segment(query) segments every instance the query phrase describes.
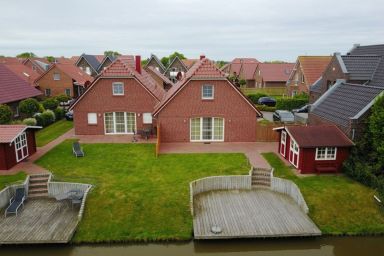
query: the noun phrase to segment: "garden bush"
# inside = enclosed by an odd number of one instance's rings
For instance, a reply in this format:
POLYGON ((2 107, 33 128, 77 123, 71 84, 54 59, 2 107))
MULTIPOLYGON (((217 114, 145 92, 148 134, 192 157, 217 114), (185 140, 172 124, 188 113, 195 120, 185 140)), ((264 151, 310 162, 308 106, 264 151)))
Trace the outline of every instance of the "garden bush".
POLYGON ((52 112, 54 112, 56 120, 60 120, 64 117, 65 113, 65 111, 62 107, 58 107, 52 112))
POLYGON ((38 113, 41 113, 45 111, 45 110, 44 106, 40 103, 39 104, 39 108, 38 113))
POLYGON ((44 127, 44 121, 42 117, 41 118, 41 113, 36 113, 34 116, 34 117, 36 120, 36 124, 37 126, 41 126, 44 127))
POLYGON ((36 99, 32 98, 29 98, 24 100, 19 103, 19 110, 20 112, 28 117, 32 117, 33 115, 39 111, 39 103, 36 99))
POLYGON ((61 95, 59 95, 54 98, 60 103, 63 102, 66 102, 70 100, 72 98, 64 94, 61 95))
POLYGON ((34 118, 27 118, 23 120, 23 124, 30 126, 36 126, 37 124, 37 120, 34 118))
POLYGON ((274 112, 276 109, 276 107, 274 107, 263 105, 256 105, 257 109, 261 111, 272 112, 274 112))
POLYGON ((59 103, 55 98, 48 98, 46 99, 45 99, 42 103, 45 109, 48 110, 54 110, 58 107, 59 103))
POLYGON ((53 111, 51 110, 47 110, 42 113, 41 113, 40 117, 42 118, 43 126, 47 126, 55 122, 55 115, 53 111))
POLYGON ((289 111, 296 108, 299 108, 307 104, 308 104, 308 99, 304 98, 279 98, 281 99, 277 99, 276 105, 276 109, 281 110, 289 110, 289 111))
POLYGON ((255 104, 259 104, 258 103, 259 98, 269 96, 263 93, 257 93, 255 94, 250 94, 246 96, 255 104))
POLYGON ((12 111, 10 107, 8 105, 0 104, 0 124, 6 124, 10 123, 10 122, 12 118, 12 111))

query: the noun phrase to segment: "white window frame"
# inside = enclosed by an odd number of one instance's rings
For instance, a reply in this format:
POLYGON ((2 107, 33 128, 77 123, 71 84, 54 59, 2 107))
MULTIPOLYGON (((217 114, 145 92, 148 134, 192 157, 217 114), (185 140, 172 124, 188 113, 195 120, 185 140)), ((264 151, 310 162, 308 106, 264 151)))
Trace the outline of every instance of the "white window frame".
POLYGON ((51 93, 51 89, 50 88, 46 88, 44 91, 44 95, 48 97, 50 97, 52 92, 51 93), (46 92, 49 91, 49 93, 46 92))
POLYGON ((94 125, 98 123, 97 113, 88 113, 87 116, 88 124, 90 125, 94 125))
POLYGON ((18 136, 15 140, 15 147, 16 161, 19 162, 29 156, 28 148, 28 144, 26 132, 24 132, 18 136), (21 153, 21 158, 19 158, 18 151, 22 152, 21 153), (26 152, 24 155, 24 148, 26 148, 26 152))
POLYGON ((54 73, 53 76, 53 80, 56 81, 60 81, 61 80, 61 76, 60 73, 54 73))
POLYGON ((112 91, 113 95, 117 96, 121 96, 124 95, 124 83, 120 82, 113 82, 112 85, 112 91), (115 93, 115 86, 121 86, 122 88, 122 93, 118 92, 119 93, 115 93))
POLYGON ((225 119, 221 117, 193 117, 195 118, 190 118, 190 142, 223 142, 225 137, 225 119), (207 139, 203 139, 203 118, 211 118, 212 120, 212 138, 208 140, 207 139), (222 135, 222 139, 215 139, 214 133, 215 129, 215 118, 219 118, 222 119, 223 123, 222 129, 223 129, 222 135), (192 139, 192 119, 199 119, 200 121, 200 128, 199 139, 192 139))
POLYGON ((286 131, 282 131, 281 135, 280 146, 280 154, 285 157, 286 155, 286 145, 287 137, 287 133, 286 131), (281 152, 282 148, 283 144, 284 145, 284 149, 283 153, 281 152), (284 137, 284 141, 283 139, 284 137))
POLYGON ((305 77, 303 73, 301 75, 301 83, 305 83, 305 77))
POLYGON ((291 138, 290 143, 290 154, 292 151, 292 160, 289 155, 289 162, 295 166, 297 169, 299 164, 300 148, 296 141, 291 137, 289 138, 291 138), (295 157, 294 158, 295 153, 297 156, 297 164, 293 163, 296 161, 294 161, 295 157), (295 149, 295 144, 297 148, 297 152, 295 149))
MULTIPOLYGON (((86 74, 91 75, 92 74, 91 69, 89 66, 86 66, 85 71, 86 74)), ((84 70, 84 69, 83 68, 83 70, 84 70)))
POLYGON ((121 111, 118 111, 114 112, 108 112, 104 113, 104 134, 106 135, 110 135, 127 134, 135 134, 133 133, 137 131, 137 114, 134 112, 127 112, 121 111), (124 114, 124 123, 125 127, 124 132, 116 132, 116 112, 123 112, 124 114), (134 126, 133 132, 128 132, 127 129, 127 114, 129 113, 133 113, 135 117, 135 128, 134 126), (105 115, 108 113, 112 113, 113 127, 113 133, 107 133, 106 128, 106 120, 105 115))
POLYGON ((316 149, 315 160, 321 161, 326 160, 336 160, 337 156, 337 147, 317 147, 316 149), (320 148, 325 148, 325 152, 324 157, 320 158, 318 156, 318 152, 320 148), (332 150, 330 149, 335 149, 335 152, 333 157, 328 157, 328 150, 332 150))
POLYGON ((65 95, 70 96, 71 96, 71 89, 70 88, 66 88, 64 91, 65 95), (67 90, 69 90, 69 94, 68 95, 67 90))
POLYGON ((153 113, 143 113, 143 124, 151 124, 153 123, 152 114, 153 113))
POLYGON ((202 90, 201 88, 202 92, 202 99, 205 100, 210 100, 214 99, 214 86, 209 84, 205 84, 203 85, 202 86, 202 90), (208 96, 204 96, 204 88, 206 87, 210 87, 212 90, 212 96, 206 97, 208 96))

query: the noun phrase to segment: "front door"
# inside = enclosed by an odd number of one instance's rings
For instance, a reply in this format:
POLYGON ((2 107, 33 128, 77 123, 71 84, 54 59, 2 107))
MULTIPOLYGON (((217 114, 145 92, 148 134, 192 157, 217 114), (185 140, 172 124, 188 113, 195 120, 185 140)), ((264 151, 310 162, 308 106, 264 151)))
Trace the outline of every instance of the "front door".
POLYGON ((15 142, 16 158, 17 162, 19 162, 28 156, 28 150, 27 137, 25 132, 24 131, 21 135, 16 138, 15 142))
POLYGON ((291 140, 290 147, 289 160, 294 166, 298 168, 299 152, 299 148, 297 143, 293 140, 291 140))

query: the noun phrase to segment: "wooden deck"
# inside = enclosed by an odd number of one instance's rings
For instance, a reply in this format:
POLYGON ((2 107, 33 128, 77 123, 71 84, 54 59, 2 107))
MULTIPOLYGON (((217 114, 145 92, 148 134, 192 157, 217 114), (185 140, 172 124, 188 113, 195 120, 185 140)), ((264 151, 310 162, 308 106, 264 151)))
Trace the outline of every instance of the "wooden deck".
POLYGON ((67 243, 72 237, 77 227, 79 207, 72 208, 68 202, 58 202, 54 199, 28 199, 25 203, 24 209, 20 208, 17 218, 15 215, 8 215, 8 217, 4 217, 4 211, 0 211, 0 244, 21 244, 44 243, 67 243))
POLYGON ((266 189, 254 189, 250 190, 240 190, 212 191, 203 193, 196 195, 194 202, 194 216, 193 223, 195 239, 217 239, 240 238, 263 237, 315 236, 321 235, 321 232, 312 221, 289 196, 266 189), (215 234, 211 232, 212 226, 219 226, 223 231, 219 234, 215 234))

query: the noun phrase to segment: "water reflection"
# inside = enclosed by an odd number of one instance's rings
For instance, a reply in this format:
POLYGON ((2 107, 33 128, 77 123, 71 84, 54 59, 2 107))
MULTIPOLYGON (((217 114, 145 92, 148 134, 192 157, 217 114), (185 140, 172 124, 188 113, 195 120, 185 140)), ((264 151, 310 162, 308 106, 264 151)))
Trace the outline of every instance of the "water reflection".
POLYGON ((298 255, 314 256, 321 255, 351 256, 358 255, 384 255, 384 237, 348 237, 332 238, 279 239, 271 239, 215 241, 202 241, 182 243, 142 244, 128 244, 69 246, 23 246, 19 247, 11 246, 4 246, 0 247, 0 255, 5 256, 114 256, 139 255, 149 255, 180 256, 197 255, 201 256, 208 255, 246 256, 250 255, 255 256, 264 255, 268 256, 283 255, 298 255))

